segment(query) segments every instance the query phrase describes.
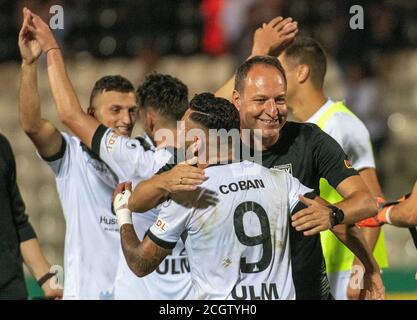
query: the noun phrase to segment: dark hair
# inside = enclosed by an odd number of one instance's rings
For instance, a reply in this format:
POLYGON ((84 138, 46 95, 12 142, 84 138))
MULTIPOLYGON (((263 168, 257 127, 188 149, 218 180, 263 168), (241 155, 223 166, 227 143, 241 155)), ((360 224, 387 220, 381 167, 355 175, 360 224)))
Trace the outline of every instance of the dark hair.
POLYGON ((165 74, 154 73, 147 76, 142 84, 138 88, 136 92, 139 106, 139 108, 151 108, 157 111, 162 116, 168 120, 175 121, 180 120, 188 107, 188 88, 183 82, 176 78, 165 74))
POLYGON ((227 131, 234 129, 240 129, 240 119, 239 112, 231 102, 224 98, 216 97, 211 93, 202 93, 194 96, 194 97, 190 102, 190 109, 194 111, 190 116, 190 119, 200 124, 205 128, 218 130, 223 129, 227 131))
POLYGON ((131 82, 127 79, 119 75, 109 75, 101 78, 96 82, 91 93, 90 98, 90 107, 93 107, 93 101, 96 95, 105 91, 114 91, 126 93, 130 92, 134 92, 134 87, 131 82))
POLYGON ((321 89, 323 86, 323 84, 327 66, 325 53, 322 47, 315 39, 308 37, 302 36, 304 37, 297 37, 295 41, 285 50, 285 56, 296 61, 297 64, 306 64, 310 69, 310 77, 313 84, 317 89, 321 89))
POLYGON ((256 56, 247 60, 239 66, 236 72, 235 79, 235 85, 234 89, 239 92, 243 92, 247 75, 252 68, 252 67, 256 65, 261 64, 275 68, 281 73, 284 79, 285 83, 287 82, 284 69, 278 59, 274 57, 270 56, 256 56))

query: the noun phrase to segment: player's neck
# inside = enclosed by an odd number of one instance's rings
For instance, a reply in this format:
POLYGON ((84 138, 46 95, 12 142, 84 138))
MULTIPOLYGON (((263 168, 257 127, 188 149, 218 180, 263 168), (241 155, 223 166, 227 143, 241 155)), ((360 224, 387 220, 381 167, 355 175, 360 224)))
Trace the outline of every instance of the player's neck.
MULTIPOLYGON (((197 165, 199 168, 203 169, 213 165, 220 164, 230 163, 232 162, 234 158, 233 156, 233 152, 232 148, 228 147, 227 148, 227 152, 224 152, 223 148, 221 148, 217 144, 217 154, 215 153, 209 152, 209 148, 203 157, 203 161, 199 161, 197 165)), ((223 147, 227 147, 226 146, 223 145, 223 147)))
POLYGON ((301 122, 304 122, 311 118, 322 106, 326 103, 327 99, 322 90, 318 90, 312 87, 308 87, 303 89, 299 95, 294 98, 294 102, 292 108, 293 114, 296 119, 301 122))

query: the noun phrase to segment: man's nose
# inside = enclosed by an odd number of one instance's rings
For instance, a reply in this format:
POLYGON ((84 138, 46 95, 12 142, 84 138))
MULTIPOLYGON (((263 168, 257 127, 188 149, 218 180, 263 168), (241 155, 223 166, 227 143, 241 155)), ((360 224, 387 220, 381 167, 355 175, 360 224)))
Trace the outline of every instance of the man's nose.
POLYGON ((121 119, 123 123, 128 124, 130 125, 132 122, 132 116, 130 112, 128 111, 130 110, 123 110, 121 115, 121 119))
POLYGON ((276 104, 274 99, 269 99, 266 103, 265 109, 265 113, 271 117, 272 118, 276 118, 278 114, 279 110, 278 112, 277 104, 276 104))

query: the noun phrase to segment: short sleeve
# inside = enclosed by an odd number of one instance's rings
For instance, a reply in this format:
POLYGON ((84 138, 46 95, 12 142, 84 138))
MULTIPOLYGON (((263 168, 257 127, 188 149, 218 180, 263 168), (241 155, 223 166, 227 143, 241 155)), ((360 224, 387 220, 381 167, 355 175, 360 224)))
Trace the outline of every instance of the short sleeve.
POLYGON ((70 169, 71 164, 71 160, 74 156, 78 143, 79 145, 79 141, 73 138, 67 134, 61 132, 62 140, 61 146, 60 150, 56 154, 49 157, 43 157, 37 152, 38 157, 40 157, 52 170, 55 176, 59 178, 65 177, 68 173, 70 169))
POLYGON ((170 199, 162 204, 160 205, 161 210, 156 220, 149 230, 147 234, 148 237, 159 246, 166 249, 173 249, 183 233, 186 230, 192 210, 181 205, 170 199))
POLYGON ((369 132, 364 124, 355 116, 343 113, 336 113, 333 117, 329 119, 324 129, 332 137, 338 142, 346 154, 353 167, 358 171, 367 168, 375 168, 375 162, 369 132))
POLYGON ((298 203, 299 201, 299 195, 304 195, 308 193, 314 192, 314 190, 305 186, 296 178, 285 172, 289 201, 289 211, 292 212, 298 203))
POLYGON ((315 125, 313 125, 313 129, 314 129, 310 138, 312 143, 312 150, 315 168, 320 177, 324 178, 335 188, 344 180, 352 176, 358 175, 358 173, 352 166, 342 148, 335 139, 334 139, 315 125))
POLYGON ((172 155, 167 149, 156 149, 151 146, 143 139, 133 139, 118 135, 115 131, 102 125, 100 125, 94 135, 92 143, 92 151, 106 163, 118 177, 120 181, 124 181, 134 179, 146 179, 152 176, 164 165, 171 160, 172 155))

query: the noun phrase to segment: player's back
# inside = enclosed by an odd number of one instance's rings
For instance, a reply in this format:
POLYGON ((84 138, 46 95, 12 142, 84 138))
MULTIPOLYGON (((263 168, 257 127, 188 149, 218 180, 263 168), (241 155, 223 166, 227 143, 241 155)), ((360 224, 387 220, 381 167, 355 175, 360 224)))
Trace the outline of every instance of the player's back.
POLYGON ((292 278, 288 237, 289 237, 288 221, 289 217, 288 175, 282 171, 273 173, 259 165, 245 161, 238 163, 208 167, 205 172, 209 178, 202 186, 203 190, 209 190, 217 193, 217 203, 212 205, 206 191, 202 193, 189 213, 186 228, 188 233, 185 244, 190 264, 196 296, 200 299, 295 299, 295 294, 292 278))

